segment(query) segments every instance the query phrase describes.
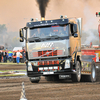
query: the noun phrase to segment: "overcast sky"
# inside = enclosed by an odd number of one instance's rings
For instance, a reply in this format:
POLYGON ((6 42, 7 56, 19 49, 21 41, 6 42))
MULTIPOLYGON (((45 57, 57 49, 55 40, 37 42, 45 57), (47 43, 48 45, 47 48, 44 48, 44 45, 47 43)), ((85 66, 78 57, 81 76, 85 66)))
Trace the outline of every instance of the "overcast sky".
MULTIPOLYGON (((84 30, 87 30, 92 28, 96 29, 98 25, 99 16, 98 19, 95 15, 96 11, 100 11, 100 0, 50 0, 46 9, 46 12, 45 19, 55 19, 60 17, 60 15, 67 15, 67 17, 81 17, 83 20, 83 26, 82 26, 84 30)), ((25 26, 27 21, 30 21, 31 18, 38 18, 39 20, 41 19, 40 14, 39 8, 37 3, 36 0, 0 0, 0 24, 6 24, 7 29, 8 32, 13 31, 19 31, 19 29, 25 26)))

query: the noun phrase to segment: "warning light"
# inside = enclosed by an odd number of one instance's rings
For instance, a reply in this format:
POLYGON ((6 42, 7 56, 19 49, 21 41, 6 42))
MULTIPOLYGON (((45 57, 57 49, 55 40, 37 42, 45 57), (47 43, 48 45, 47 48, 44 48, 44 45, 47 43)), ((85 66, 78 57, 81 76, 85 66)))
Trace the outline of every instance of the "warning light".
POLYGON ((96 12, 96 17, 98 17, 99 16, 100 18, 100 12, 96 12))

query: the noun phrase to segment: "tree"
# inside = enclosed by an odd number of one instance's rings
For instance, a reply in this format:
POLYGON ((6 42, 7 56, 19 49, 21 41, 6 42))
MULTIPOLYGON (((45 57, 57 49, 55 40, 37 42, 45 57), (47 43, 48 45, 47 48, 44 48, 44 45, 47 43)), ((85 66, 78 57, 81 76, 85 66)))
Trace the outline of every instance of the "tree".
POLYGON ((7 33, 7 29, 5 24, 1 25, 0 23, 0 34, 6 34, 7 33))

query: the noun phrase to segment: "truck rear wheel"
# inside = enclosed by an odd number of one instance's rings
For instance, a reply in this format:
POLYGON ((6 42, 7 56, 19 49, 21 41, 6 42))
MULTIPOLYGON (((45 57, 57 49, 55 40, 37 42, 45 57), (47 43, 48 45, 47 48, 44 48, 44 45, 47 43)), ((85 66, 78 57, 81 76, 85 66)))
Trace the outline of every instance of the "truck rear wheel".
POLYGON ((40 77, 31 77, 28 79, 32 82, 30 83, 39 83, 40 79, 40 77))
POLYGON ((75 67, 76 71, 76 74, 72 74, 71 77, 73 82, 80 82, 81 76, 81 66, 79 61, 76 61, 76 69, 75 67))
POLYGON ((89 80, 90 78, 90 82, 95 82, 96 80, 96 68, 94 60, 91 65, 91 74, 89 80))
POLYGON ((95 63, 96 62, 92 61, 91 66, 91 74, 89 75, 82 75, 82 77, 81 81, 84 82, 95 82, 96 80, 96 68, 95 63))

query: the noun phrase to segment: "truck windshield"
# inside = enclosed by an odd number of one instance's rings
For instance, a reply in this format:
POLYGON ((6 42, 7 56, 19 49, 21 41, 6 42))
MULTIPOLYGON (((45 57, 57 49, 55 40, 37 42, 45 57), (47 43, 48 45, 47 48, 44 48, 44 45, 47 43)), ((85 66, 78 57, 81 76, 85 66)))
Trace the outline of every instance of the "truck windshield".
POLYGON ((44 27, 38 28, 31 28, 29 34, 30 32, 29 37, 30 38, 34 37, 45 38, 49 36, 56 36, 54 35, 61 37, 69 36, 69 29, 68 25, 59 26, 61 25, 57 25, 55 26, 44 27))

